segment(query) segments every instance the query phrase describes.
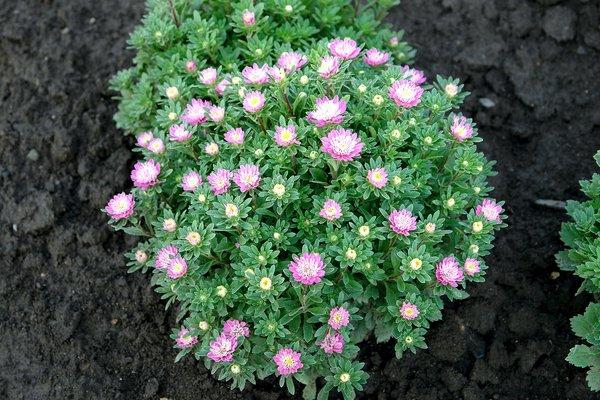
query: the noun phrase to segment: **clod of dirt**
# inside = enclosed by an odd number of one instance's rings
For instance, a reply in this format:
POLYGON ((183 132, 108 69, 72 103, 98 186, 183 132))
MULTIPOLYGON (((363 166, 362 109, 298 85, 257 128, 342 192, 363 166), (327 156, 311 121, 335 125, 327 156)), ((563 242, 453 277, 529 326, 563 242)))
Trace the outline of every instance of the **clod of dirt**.
POLYGON ((577 17, 575 13, 569 8, 562 6, 556 6, 546 11, 543 21, 543 28, 547 35, 560 42, 570 40, 575 37, 575 24, 577 17))

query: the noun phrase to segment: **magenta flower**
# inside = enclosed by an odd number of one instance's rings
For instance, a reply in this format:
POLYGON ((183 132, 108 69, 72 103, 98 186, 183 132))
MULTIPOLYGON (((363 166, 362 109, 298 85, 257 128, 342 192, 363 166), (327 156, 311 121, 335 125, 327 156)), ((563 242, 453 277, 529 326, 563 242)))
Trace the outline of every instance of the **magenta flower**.
POLYGON ((147 148, 148 145, 153 138, 153 136, 152 132, 148 131, 139 134, 136 141, 138 146, 142 148, 147 148))
POLYGON ((344 348, 345 342, 343 336, 339 332, 327 333, 323 341, 318 344, 323 349, 325 353, 329 354, 338 353, 342 353, 344 348))
POLYGON ((328 44, 328 48, 331 54, 344 60, 348 60, 357 57, 360 52, 360 49, 355 41, 349 38, 343 39, 334 39, 328 44))
POLYGON ((495 200, 491 199, 485 199, 481 204, 476 207, 475 214, 478 216, 483 215, 485 219, 491 222, 501 222, 501 213, 503 212, 503 208, 497 204, 495 200))
POLYGON ((303 367, 303 363, 301 361, 301 353, 295 351, 289 348, 283 348, 278 351, 273 358, 273 360, 277 366, 277 370, 280 375, 284 376, 288 376, 295 373, 303 367))
POLYGON ((417 219, 413 215, 410 210, 406 209, 402 209, 400 210, 393 210, 388 219, 391 229, 396 233, 405 236, 409 236, 410 232, 415 230, 417 226, 416 223, 417 219))
POLYGON ((389 53, 381 51, 375 48, 370 48, 365 54, 364 59, 365 63, 372 67, 380 66, 384 64, 389 61, 390 55, 389 53))
POLYGON ((333 221, 341 218, 342 214, 342 209, 339 203, 332 199, 327 199, 319 213, 321 217, 329 221, 333 221))
POLYGON ((464 116, 454 116, 453 123, 451 127, 451 131, 452 135, 457 141, 461 142, 472 137, 473 135, 473 129, 471 124, 467 120, 464 116))
POLYGON ((296 127, 293 125, 289 125, 287 126, 276 126, 275 131, 274 139, 277 145, 283 147, 287 147, 293 144, 301 144, 297 139, 296 131, 296 127))
POLYGON ((308 113, 307 116, 308 121, 313 123, 318 127, 322 127, 331 124, 342 124, 346 110, 347 102, 337 96, 336 96, 330 100, 328 97, 324 97, 316 99, 316 106, 315 110, 308 113))
POLYGON ((143 190, 150 188, 158 183, 158 177, 160 173, 161 167, 159 163, 151 159, 145 162, 137 162, 131 172, 130 176, 132 181, 135 186, 143 190))
POLYGON ((181 184, 184 191, 188 191, 189 192, 196 190, 200 185, 203 181, 201 175, 194 171, 190 171, 183 176, 181 184))
POLYGON ((244 143, 245 133, 242 129, 243 128, 235 128, 233 129, 229 129, 224 135, 224 137, 225 141, 233 145, 241 145, 244 143))
POLYGON ((336 307, 331 309, 328 321, 329 326, 335 330, 338 330, 348 325, 350 320, 349 312, 343 307, 336 307))
POLYGON ((240 337, 240 336, 247 337, 251 334, 247 323, 246 322, 234 319, 228 319, 224 324, 222 332, 222 335, 236 339, 240 337))
POLYGON ((159 138, 153 138, 148 144, 147 149, 153 153, 156 154, 162 154, 165 150, 165 146, 163 140, 159 138))
POLYGON ((330 155, 334 160, 341 161, 351 161, 359 156, 363 148, 363 144, 357 134, 349 130, 341 128, 329 132, 326 136, 320 139, 322 144, 321 149, 324 152, 330 155))
POLYGON ((225 110, 223 107, 217 106, 211 106, 208 111, 208 114, 210 118, 213 122, 217 123, 221 122, 224 118, 225 114, 225 110))
POLYGON ((389 43, 391 47, 395 47, 399 44, 399 40, 397 36, 394 36, 389 39, 389 43))
POLYGON ((216 82, 217 78, 217 70, 214 68, 210 67, 200 71, 199 77, 199 81, 205 85, 212 85, 216 82))
POLYGON ((406 80, 408 80, 417 85, 419 85, 423 84, 427 80, 423 72, 423 71, 411 68, 408 66, 403 66, 402 69, 402 75, 401 79, 406 80))
POLYGON ((277 67, 269 67, 267 72, 274 82, 280 82, 284 79, 286 75, 284 69, 277 67))
POLYGON ((410 108, 415 106, 419 104, 422 95, 424 91, 421 87, 414 83, 409 80, 401 80, 395 81, 389 89, 389 96, 397 105, 401 107, 410 108))
POLYGON ((324 263, 321 257, 318 253, 304 253, 298 257, 299 256, 292 256, 293 261, 291 261, 288 267, 295 281, 302 284, 309 285, 315 284, 320 282, 322 277, 325 275, 325 270, 324 263))
POLYGON ((403 319, 408 320, 413 320, 419 317, 420 312, 417 306, 414 304, 410 302, 404 301, 400 309, 400 314, 403 319))
POLYGON ((221 334, 215 340, 211 341, 209 351, 207 354, 208 358, 215 362, 229 362, 233 360, 233 354, 236 349, 238 344, 236 338, 228 336, 221 334))
POLYGON ((212 191, 214 195, 219 195, 223 194, 227 192, 230 186, 230 181, 233 176, 233 174, 229 171, 221 168, 213 172, 207 176, 207 179, 212 191))
POLYGON ((188 105, 187 105, 183 115, 181 116, 181 120, 192 126, 197 125, 204 123, 207 119, 207 108, 212 105, 209 101, 198 99, 192 99, 188 105))
POLYGON ((255 24, 255 13, 249 10, 245 10, 242 15, 242 20, 245 26, 249 27, 255 24))
POLYGON ((236 184, 240 189, 242 193, 249 191, 249 190, 257 188, 261 180, 260 175, 259 167, 255 165, 249 164, 241 165, 238 170, 234 173, 233 179, 236 184))
POLYGON ((177 125, 172 125, 169 129, 169 138, 171 141, 178 142, 184 142, 188 140, 192 137, 192 133, 191 132, 187 130, 185 126, 181 124, 175 124, 177 125))
POLYGON ((457 260, 453 256, 449 256, 440 261, 436 266, 436 272, 435 272, 437 281, 442 285, 446 286, 450 286, 456 288, 459 282, 463 280, 463 272, 457 260))
POLYGON ((369 183, 377 189, 381 189, 387 185, 388 181, 388 175, 385 168, 376 168, 368 170, 367 175, 367 179, 369 183))
POLYGON ((188 270, 187 263, 184 258, 179 255, 175 255, 171 260, 168 265, 167 269, 167 273, 168 277, 172 279, 176 279, 180 278, 186 274, 188 270))
POLYGON ((181 349, 189 348, 193 346, 198 343, 198 340, 196 336, 193 336, 188 333, 190 332, 187 328, 183 327, 182 327, 178 333, 178 335, 176 339, 176 345, 181 349))
POLYGON ((246 84, 266 84, 269 80, 268 70, 269 68, 267 64, 263 64, 263 66, 259 66, 255 63, 251 66, 246 66, 242 71, 242 75, 246 84))
POLYGON ((197 67, 197 64, 195 60, 187 60, 185 64, 185 68, 188 73, 192 73, 196 71, 197 67))
POLYGON ((321 59, 320 67, 317 70, 320 76, 326 79, 330 78, 339 72, 340 62, 340 58, 333 56, 326 56, 321 59))
POLYGON ((469 276, 473 276, 480 272, 481 268, 480 267, 480 263, 477 259, 471 258, 466 258, 463 269, 464 267, 465 274, 469 276))
POLYGON ((298 52, 283 52, 280 56, 278 60, 277 65, 281 68, 287 73, 295 72, 301 69, 305 65, 308 60, 306 56, 298 52))
POLYGON ((105 207, 105 211, 112 219, 117 220, 127 218, 133 214, 135 206, 135 202, 134 198, 132 194, 126 194, 122 192, 113 196, 109 201, 105 207))
POLYGON ((243 106, 244 110, 250 113, 255 113, 259 111, 264 107, 265 103, 265 96, 259 91, 252 91, 245 94, 243 101, 243 106))
POLYGON ((159 250, 156 257, 155 262, 155 269, 164 269, 168 268, 168 267, 171 262, 173 258, 179 254, 178 248, 172 245, 168 245, 159 250))
POLYGON ((224 79, 220 81, 215 88, 216 91, 218 95, 222 96, 225 91, 230 84, 230 81, 226 79, 224 79))

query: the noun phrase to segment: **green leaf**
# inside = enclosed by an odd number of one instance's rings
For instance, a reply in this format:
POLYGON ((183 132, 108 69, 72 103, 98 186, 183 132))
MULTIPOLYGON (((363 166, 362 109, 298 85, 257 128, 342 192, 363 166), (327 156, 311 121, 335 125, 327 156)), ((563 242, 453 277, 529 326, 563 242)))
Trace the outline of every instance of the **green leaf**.
POLYGON ((588 371, 586 379, 591 390, 596 391, 600 391, 600 366, 594 366, 588 371))
POLYGON ((583 368, 587 367, 596 366, 600 366, 600 357, 594 349, 588 346, 584 345, 577 345, 571 349, 568 356, 567 356, 566 360, 575 366, 583 368))

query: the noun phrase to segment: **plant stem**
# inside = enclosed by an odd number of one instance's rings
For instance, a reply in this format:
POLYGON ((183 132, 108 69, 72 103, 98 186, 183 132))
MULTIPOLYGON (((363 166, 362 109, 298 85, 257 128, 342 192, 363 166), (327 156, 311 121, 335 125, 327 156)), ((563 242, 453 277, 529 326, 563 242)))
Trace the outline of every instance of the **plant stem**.
POLYGON ((172 0, 168 0, 169 7, 171 11, 174 22, 178 28, 180 25, 179 19, 178 17, 172 0))

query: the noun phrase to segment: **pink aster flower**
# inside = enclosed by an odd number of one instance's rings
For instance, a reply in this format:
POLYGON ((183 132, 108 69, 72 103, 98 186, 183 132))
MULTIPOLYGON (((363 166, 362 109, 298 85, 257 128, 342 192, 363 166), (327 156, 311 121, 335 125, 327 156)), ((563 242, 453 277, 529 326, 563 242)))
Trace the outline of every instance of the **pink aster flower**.
POLYGON ((187 105, 183 115, 181 116, 181 120, 185 122, 190 125, 198 125, 204 123, 207 119, 207 108, 212 105, 209 101, 198 99, 192 99, 188 105, 187 105))
POLYGON ((321 59, 320 67, 317 70, 320 76, 326 79, 330 78, 339 72, 340 62, 340 58, 333 56, 326 56, 321 59))
POLYGON ((334 39, 328 44, 328 48, 331 54, 344 60, 348 60, 357 57, 360 52, 360 49, 355 41, 349 38, 343 39, 334 39))
POLYGON ((209 351, 207 354, 208 358, 215 362, 229 362, 233 360, 233 354, 236 349, 238 344, 236 338, 227 336, 221 333, 215 340, 211 341, 209 351))
POLYGON ((136 141, 138 146, 142 148, 147 148, 148 145, 153 138, 153 136, 152 132, 148 131, 139 134, 136 141))
POLYGON ((186 328, 182 327, 178 333, 178 335, 176 339, 176 345, 181 349, 189 348, 193 346, 198 343, 198 340, 196 336, 193 336, 188 333, 191 331, 186 328))
POLYGON ((331 309, 328 321, 329 326, 335 330, 338 330, 348 325, 350 321, 350 316, 348 311, 343 307, 336 307, 331 309))
POLYGON ((391 229, 396 233, 405 236, 409 236, 410 232, 415 230, 417 226, 416 224, 417 218, 407 209, 402 209, 400 210, 393 210, 388 219, 391 229))
POLYGON ((150 188, 158 183, 158 177, 160 173, 161 167, 159 163, 151 159, 144 162, 137 162, 131 172, 130 176, 134 186, 144 190, 150 188))
POLYGON ((287 147, 293 144, 301 144, 296 138, 296 127, 293 125, 286 126, 276 126, 275 131, 274 139, 277 145, 283 147, 287 147))
POLYGON ((255 165, 249 164, 241 165, 238 170, 234 173, 233 179, 236 184, 240 189, 242 193, 249 191, 249 190, 257 188, 261 180, 260 175, 259 167, 255 165))
POLYGON ((287 73, 289 73, 300 70, 304 66, 308 60, 306 56, 298 52, 283 52, 280 56, 278 60, 277 65, 281 68, 287 73))
POLYGON ((308 121, 313 123, 318 127, 322 127, 329 124, 342 124, 346 110, 347 102, 337 96, 336 96, 330 100, 328 97, 324 97, 316 99, 316 106, 315 110, 308 113, 307 116, 308 121))
POLYGON ((385 187, 388 182, 388 175, 385 168, 376 168, 368 170, 367 175, 367 179, 369 183, 373 186, 378 189, 385 187))
POLYGON ((324 263, 321 257, 318 253, 304 253, 299 256, 292 256, 293 261, 289 264, 288 268, 292 274, 295 281, 302 284, 309 285, 315 284, 320 282, 322 277, 325 275, 325 270, 324 263))
POLYGON ((169 264, 170 264, 173 258, 179 254, 178 248, 172 245, 168 245, 159 250, 156 256, 155 263, 155 269, 164 269, 168 268, 169 264))
POLYGON ((212 191, 214 195, 219 195, 223 194, 227 192, 230 186, 230 181, 233 176, 233 174, 229 171, 221 168, 213 172, 207 176, 207 179, 212 191))
POLYGON ((242 20, 245 26, 249 27, 255 24, 255 13, 249 10, 245 10, 242 15, 242 20))
POLYGON ((417 85, 421 85, 422 83, 426 82, 426 78, 423 72, 423 71, 416 69, 411 68, 408 66, 403 66, 402 69, 402 75, 401 79, 408 80, 417 85))
POLYGON ((471 124, 467 120, 464 116, 454 116, 453 123, 451 127, 451 131, 452 135, 457 141, 461 142, 472 137, 473 135, 473 129, 471 124))
POLYGON ((344 348, 345 342, 343 336, 339 332, 327 333, 323 341, 318 344, 323 349, 325 353, 329 354, 338 353, 342 353, 344 348))
POLYGON ((217 123, 221 122, 224 118, 225 114, 225 110, 223 107, 217 106, 211 106, 208 110, 208 114, 210 118, 213 122, 217 123))
POLYGON ((321 138, 321 144, 322 142, 321 150, 331 156, 334 160, 341 161, 351 161, 359 156, 363 148, 363 144, 358 135, 350 130, 341 128, 330 131, 326 136, 321 138))
POLYGON ((491 222, 501 222, 501 218, 500 216, 504 209, 492 199, 485 199, 481 204, 476 207, 475 214, 478 216, 483 215, 485 219, 491 222))
POLYGON ((342 209, 339 203, 332 199, 327 199, 319 213, 321 217, 329 221, 333 221, 341 218, 342 214, 342 209))
POLYGON ((202 177, 198 173, 194 171, 190 171, 183 176, 182 179, 181 185, 184 191, 188 191, 189 192, 196 190, 202 183, 202 177))
POLYGON ((269 67, 268 69, 268 73, 271 78, 272 78, 274 82, 280 82, 284 79, 285 79, 286 74, 284 70, 284 69, 277 67, 269 67))
POLYGON ((389 53, 381 51, 375 48, 370 48, 365 54, 364 59, 365 63, 372 67, 380 66, 384 64, 389 61, 390 55, 389 53))
POLYGON ((269 80, 268 70, 269 66, 263 63, 263 66, 259 66, 255 63, 251 66, 246 66, 242 71, 242 75, 246 84, 266 84, 269 80))
POLYGON ((397 105, 401 107, 410 108, 415 106, 419 104, 422 95, 424 91, 421 87, 414 83, 409 80, 404 79, 395 81, 389 89, 389 96, 397 105))
POLYGON ((243 106, 244 110, 250 113, 255 113, 259 111, 264 107, 265 103, 265 96, 259 91, 252 91, 245 94, 243 101, 243 106))
POLYGON ((197 67, 197 65, 196 61, 192 60, 187 60, 185 66, 186 70, 188 73, 192 73, 196 71, 197 67))
POLYGON ((471 258, 467 258, 465 261, 463 268, 464 268, 465 274, 469 276, 473 276, 480 272, 481 268, 480 267, 480 263, 477 259, 471 258))
POLYGON ((184 142, 188 140, 192 137, 192 133, 186 129, 186 127, 182 124, 174 124, 176 125, 172 125, 169 129, 169 138, 171 141, 178 142, 184 142))
POLYGON ((233 129, 229 129, 224 135, 224 137, 225 141, 231 144, 236 145, 241 145, 244 143, 245 133, 242 129, 243 128, 237 128, 233 129))
POLYGON ((399 40, 397 36, 394 36, 389 39, 389 43, 391 47, 395 47, 399 44, 399 40))
POLYGON ((288 376, 295 373, 303 367, 303 363, 301 361, 301 353, 295 351, 289 348, 283 348, 278 351, 273 358, 273 360, 277 366, 277 370, 280 375, 284 376, 288 376))
POLYGON ((212 85, 216 82, 217 78, 217 70, 214 68, 210 67, 202 70, 199 75, 199 81, 205 85, 212 85))
POLYGON ((187 263, 183 257, 177 255, 172 258, 167 267, 167 273, 168 277, 172 279, 176 279, 180 278, 186 274, 188 269, 187 263))
POLYGON ((162 154, 165 150, 165 146, 163 140, 159 138, 153 138, 148 144, 147 149, 153 153, 156 154, 162 154))
POLYGON ((237 339, 241 336, 246 337, 250 336, 250 331, 247 323, 246 322, 234 319, 230 319, 225 322, 223 327, 222 334, 223 335, 237 339))
POLYGON ((400 314, 403 319, 408 320, 412 320, 418 318, 420 312, 417 306, 414 304, 410 302, 404 301, 400 309, 400 314))
POLYGON ((222 96, 229 85, 230 85, 230 81, 226 79, 224 79, 220 81, 215 88, 216 91, 218 95, 222 96))
POLYGON ((134 198, 132 194, 126 194, 122 192, 113 196, 109 201, 105 207, 105 211, 112 219, 117 220, 127 218, 133 214, 135 206, 135 202, 134 198))
POLYGON ((457 287, 459 282, 463 280, 463 272, 457 260, 453 256, 449 256, 440 261, 436 266, 436 272, 435 272, 437 281, 442 285, 446 286, 457 287))

